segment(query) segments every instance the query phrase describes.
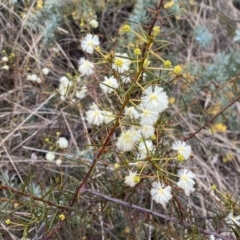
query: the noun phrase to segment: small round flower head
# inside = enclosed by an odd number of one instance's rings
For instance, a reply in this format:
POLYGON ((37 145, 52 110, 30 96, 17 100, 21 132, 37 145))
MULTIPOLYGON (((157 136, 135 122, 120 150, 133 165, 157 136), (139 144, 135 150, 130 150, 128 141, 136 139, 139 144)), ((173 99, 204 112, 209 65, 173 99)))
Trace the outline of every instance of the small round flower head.
POLYGON ((5 62, 7 62, 9 60, 8 57, 4 56, 3 58, 2 56, 2 61, 5 62))
POLYGON ((227 128, 227 126, 221 123, 216 123, 212 126, 212 130, 211 131, 215 132, 213 133, 218 132, 226 132, 227 128))
POLYGON ((132 126, 129 130, 129 134, 131 135, 133 143, 134 142, 135 143, 139 142, 142 137, 141 132, 141 131, 137 129, 137 128, 133 126, 133 128, 132 126))
POLYGON ((177 160, 178 159, 180 161, 186 160, 190 157, 191 153, 191 146, 187 145, 186 142, 181 141, 177 141, 173 143, 172 148, 174 150, 178 152, 177 160))
POLYGON ((62 85, 67 85, 65 86, 69 85, 70 80, 65 76, 62 76, 59 80, 62 85))
POLYGON ((155 111, 159 113, 162 112, 167 109, 168 105, 168 97, 161 87, 155 86, 154 89, 151 85, 144 90, 143 95, 141 99, 142 101, 142 105, 147 109, 155 111))
POLYGON ((141 54, 141 50, 139 48, 135 48, 134 50, 134 54, 137 56, 139 56, 141 54))
POLYGON ((146 68, 150 65, 151 61, 150 61, 146 58, 143 63, 143 67, 146 68))
POLYGON ((211 190, 216 191, 217 190, 217 186, 214 184, 212 185, 211 186, 211 190))
POLYGON ((131 119, 137 119, 139 118, 139 114, 137 110, 132 106, 128 107, 125 107, 124 112, 125 116, 127 116, 131 119))
POLYGON ((33 81, 37 81, 38 77, 36 74, 32 74, 27 76, 27 80, 33 81))
POLYGON ((118 137, 117 144, 116 144, 118 149, 124 151, 124 152, 132 150, 134 146, 134 143, 131 132, 132 131, 129 130, 122 132, 120 136, 118 137))
POLYGON ((147 155, 147 154, 152 152, 154 148, 153 144, 151 140, 146 140, 144 143, 143 141, 139 143, 138 148, 138 150, 139 154, 138 159, 145 159, 147 155))
POLYGON ((92 54, 95 48, 100 44, 98 36, 94 36, 91 34, 87 34, 83 39, 81 42, 81 46, 83 50, 90 54, 92 54))
POLYGON ((89 109, 86 113, 88 123, 99 126, 100 125, 103 123, 105 118, 104 119, 103 111, 102 111, 94 104, 93 104, 90 110, 89 109))
POLYGON ((142 125, 153 125, 157 122, 159 115, 159 113, 157 111, 153 110, 150 109, 145 107, 145 106, 141 104, 139 107, 140 111, 141 109, 140 118, 141 118, 140 123, 142 125))
POLYGON ((9 66, 5 64, 2 68, 4 70, 9 70, 9 66))
POLYGON ((42 73, 45 75, 48 75, 50 71, 49 68, 45 67, 42 69, 42 73))
POLYGON ((160 203, 165 209, 166 205, 172 197, 171 191, 171 187, 169 186, 168 186, 164 188, 164 185, 160 182, 156 181, 152 183, 152 188, 150 192, 153 200, 157 202, 155 203, 160 203))
POLYGON ((55 154, 52 152, 48 152, 46 155, 46 160, 49 161, 53 161, 55 158, 55 154))
POLYGON ((87 87, 85 86, 84 86, 79 90, 81 91, 76 91, 75 96, 79 99, 83 99, 86 95, 87 91, 87 87))
POLYGON ((170 68, 172 64, 170 60, 166 60, 165 62, 164 60, 164 67, 166 68, 170 68))
POLYGON ((119 163, 115 163, 114 165, 114 169, 116 169, 120 168, 120 164, 119 163))
POLYGON ((8 219, 4 222, 8 225, 12 222, 10 221, 12 220, 8 219))
POLYGON ((195 175, 194 173, 186 169, 182 169, 178 171, 178 174, 177 174, 180 179, 177 183, 177 186, 183 189, 184 191, 187 196, 190 196, 190 193, 195 191, 194 187, 193 187, 195 183, 194 179, 195 175))
POLYGON ((80 58, 79 63, 79 67, 78 69, 82 76, 83 75, 91 75, 94 71, 93 72, 94 66, 94 64, 93 63, 89 61, 84 58, 80 58))
POLYGON ((98 22, 96 19, 92 19, 89 23, 92 28, 97 28, 99 23, 98 22))
POLYGON ((182 71, 182 68, 178 65, 174 67, 174 72, 176 75, 180 75, 182 71))
POLYGON ((152 34, 153 32, 153 36, 157 36, 160 32, 160 27, 159 26, 155 26, 153 29, 153 30, 152 34))
POLYGON ((123 29, 125 33, 126 32, 129 32, 131 29, 130 25, 124 25, 123 29))
POLYGON ((62 164, 62 160, 61 159, 57 159, 56 161, 56 165, 60 166, 62 164))
POLYGON ((130 67, 131 61, 129 60, 129 56, 125 53, 121 54, 122 53, 116 53, 114 59, 112 66, 112 68, 120 73, 122 73, 129 70, 129 65, 130 67))
POLYGON ((57 141, 57 145, 61 148, 63 148, 63 149, 68 147, 68 140, 64 137, 60 137, 57 141))
POLYGON ((142 134, 144 138, 149 138, 153 136, 154 135, 154 131, 155 131, 154 127, 150 125, 141 125, 141 129, 139 130, 141 130, 141 134, 142 134))
POLYGON ((32 74, 27 76, 27 80, 39 83, 41 83, 41 79, 35 74, 32 74))
POLYGON ((139 184, 140 179, 137 175, 137 172, 135 172, 129 171, 129 175, 125 177, 125 184, 131 187, 134 187, 138 182, 139 184))
POLYGON ((104 123, 108 124, 108 123, 112 122, 115 118, 115 117, 111 111, 102 111, 102 113, 104 117, 104 123))
POLYGON ((61 77, 60 80, 59 89, 58 89, 60 96, 61 94, 61 99, 64 100, 65 98, 65 94, 66 96, 69 90, 72 85, 72 82, 65 76, 61 77))
POLYGON ((174 1, 169 1, 165 3, 164 6, 165 9, 173 7, 175 3, 174 1))
POLYGON ((230 212, 225 219, 226 223, 234 227, 236 226, 234 225, 240 226, 240 216, 235 216, 234 218, 233 212, 230 212))
POLYGON ((169 104, 174 104, 176 99, 173 97, 169 99, 169 104))
POLYGON ((61 221, 64 221, 65 219, 66 218, 64 214, 63 213, 58 216, 61 221))
POLYGON ((126 84, 131 82, 131 78, 128 76, 120 76, 120 80, 125 84, 126 84))
POLYGON ((111 76, 109 78, 105 76, 104 79, 104 80, 101 84, 100 82, 100 86, 102 90, 105 94, 112 93, 110 92, 114 91, 114 89, 117 89, 119 85, 115 77, 111 76))

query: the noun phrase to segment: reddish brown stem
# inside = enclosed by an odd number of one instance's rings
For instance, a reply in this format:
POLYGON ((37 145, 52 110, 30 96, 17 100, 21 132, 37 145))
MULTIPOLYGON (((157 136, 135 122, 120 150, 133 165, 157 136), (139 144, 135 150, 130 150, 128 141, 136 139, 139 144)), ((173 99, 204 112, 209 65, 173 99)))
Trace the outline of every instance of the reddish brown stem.
MULTIPOLYGON (((87 181, 94 169, 97 163, 99 158, 102 154, 109 141, 114 133, 116 129, 119 125, 119 118, 120 118, 125 107, 128 102, 129 98, 128 100, 130 94, 128 94, 120 111, 117 119, 114 126, 110 131, 97 155, 89 169, 80 185, 77 188, 71 201, 69 205, 71 207, 73 206, 76 200, 78 195, 81 191, 83 189, 84 185, 87 181)), ((150 36, 152 31, 155 24, 158 19, 158 15, 160 10, 161 9, 163 4, 163 0, 160 0, 156 12, 154 19, 149 29, 148 34, 150 36)), ((42 239, 45 240, 50 239, 59 229, 63 224, 63 222, 59 222, 55 228, 45 237, 42 239)), ((146 49, 146 48, 143 49, 145 49, 143 55, 144 57, 146 49)))
POLYGON ((22 195, 23 196, 27 197, 36 201, 38 201, 46 204, 46 205, 55 207, 59 209, 66 210, 67 210, 70 208, 66 206, 57 205, 50 201, 46 200, 42 199, 44 198, 37 197, 33 195, 19 191, 11 187, 3 185, 0 185, 0 190, 4 189, 5 190, 9 192, 15 193, 16 194, 20 196, 22 195))
POLYGON ((134 210, 142 212, 149 214, 153 216, 159 217, 166 220, 167 221, 172 222, 176 224, 180 225, 188 229, 195 229, 201 233, 205 234, 206 235, 212 235, 216 237, 218 237, 224 240, 234 240, 234 238, 229 237, 221 235, 221 234, 208 230, 205 230, 196 226, 195 226, 191 223, 186 223, 188 222, 181 221, 174 217, 170 217, 166 215, 144 208, 141 207, 137 205, 132 204, 128 202, 123 201, 115 198, 110 197, 101 193, 95 191, 91 189, 86 189, 87 192, 91 194, 95 195, 104 199, 108 201, 109 202, 113 202, 119 205, 125 206, 125 207, 134 209, 134 210))

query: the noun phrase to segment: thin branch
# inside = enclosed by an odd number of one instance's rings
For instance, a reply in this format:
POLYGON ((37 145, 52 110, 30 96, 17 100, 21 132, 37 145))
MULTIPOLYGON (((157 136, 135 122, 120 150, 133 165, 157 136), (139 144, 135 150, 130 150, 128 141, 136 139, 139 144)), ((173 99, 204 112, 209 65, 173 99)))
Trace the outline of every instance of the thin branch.
POLYGON ((30 198, 28 199, 33 199, 33 200, 41 202, 46 204, 46 205, 55 207, 59 209, 68 210, 71 208, 67 206, 56 205, 55 203, 54 203, 50 201, 46 200, 42 199, 44 198, 37 197, 33 195, 23 192, 17 190, 11 187, 3 185, 0 185, 0 190, 4 189, 5 190, 9 192, 17 194, 17 195, 21 195, 30 198))
POLYGON ((196 229, 201 233, 207 235, 213 235, 213 236, 221 238, 223 240, 234 240, 234 238, 228 237, 212 231, 206 230, 203 229, 193 225, 193 223, 189 223, 181 221, 174 217, 170 217, 166 215, 147 209, 142 207, 140 207, 137 205, 114 198, 110 197, 106 195, 95 191, 91 189, 86 189, 86 192, 95 195, 104 199, 111 202, 130 208, 134 209, 134 210, 150 214, 151 215, 157 217, 159 217, 166 220, 166 221, 173 222, 186 228, 191 229, 196 229))
POLYGON ((209 125, 213 123, 213 121, 225 111, 230 107, 236 102, 240 100, 240 94, 238 97, 231 102, 224 108, 218 113, 213 117, 206 123, 196 131, 189 136, 184 138, 184 141, 186 141, 192 138, 203 129, 209 125))
MULTIPOLYGON (((121 117, 125 107, 128 104, 130 95, 134 85, 131 86, 133 87, 130 87, 129 91, 125 98, 124 102, 122 105, 114 125, 111 129, 108 135, 105 139, 95 158, 94 158, 92 163, 82 182, 81 182, 77 188, 69 205, 71 207, 73 206, 78 196, 78 194, 84 192, 85 190, 84 186, 88 179, 91 175, 100 157, 104 151, 113 134, 114 134, 119 125, 119 121, 121 117)), ((148 32, 149 36, 150 36, 154 26, 158 18, 159 11, 161 10, 163 4, 163 0, 160 0, 156 12, 154 19, 150 27, 148 32)), ((55 228, 43 237, 43 240, 47 240, 57 233, 60 228, 63 224, 63 222, 59 222, 55 228)), ((146 48, 145 48, 143 56, 145 55, 146 48)), ((143 71, 140 69, 139 74, 143 71)), ((66 213, 69 214, 69 211, 66 213)))

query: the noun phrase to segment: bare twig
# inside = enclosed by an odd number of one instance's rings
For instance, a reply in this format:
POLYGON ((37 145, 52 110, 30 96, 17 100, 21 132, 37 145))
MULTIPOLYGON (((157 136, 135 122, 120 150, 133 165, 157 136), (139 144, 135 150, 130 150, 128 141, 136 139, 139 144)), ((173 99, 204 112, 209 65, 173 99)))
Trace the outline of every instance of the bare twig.
POLYGON ((23 196, 30 198, 28 199, 33 199, 33 200, 41 202, 47 204, 45 205, 56 207, 56 208, 66 210, 70 208, 66 206, 57 205, 54 203, 50 201, 46 200, 42 199, 44 198, 37 197, 34 195, 29 194, 21 191, 19 191, 11 187, 3 185, 0 185, 0 190, 4 189, 5 190, 9 192, 14 193, 20 196, 20 195, 23 196))
POLYGON ((234 238, 228 237, 212 231, 206 230, 203 229, 193 225, 192 223, 189 223, 181 221, 174 217, 170 217, 166 215, 141 207, 137 205, 114 198, 110 197, 106 195, 95 191, 91 189, 86 189, 86 192, 95 195, 104 199, 108 201, 113 202, 120 205, 130 208, 134 209, 134 210, 150 214, 152 216, 159 217, 166 220, 167 221, 175 223, 189 229, 193 229, 192 228, 196 229, 200 232, 206 235, 212 235, 216 237, 219 237, 224 240, 234 240, 234 238))

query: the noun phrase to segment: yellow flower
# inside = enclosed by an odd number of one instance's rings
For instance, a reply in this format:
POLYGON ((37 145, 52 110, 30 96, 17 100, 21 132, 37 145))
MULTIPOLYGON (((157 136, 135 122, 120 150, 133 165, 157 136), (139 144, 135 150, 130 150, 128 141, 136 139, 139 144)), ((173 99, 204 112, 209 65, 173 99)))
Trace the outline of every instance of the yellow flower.
POLYGON ((153 29, 153 36, 157 36, 160 32, 160 27, 159 26, 155 26, 153 29))
POLYGON ((172 0, 170 1, 165 3, 164 6, 165 9, 170 8, 174 6, 174 0, 172 0))
POLYGON ((215 115, 219 113, 222 107, 221 103, 216 103, 214 106, 208 109, 208 113, 212 115, 215 115))
POLYGON ((123 29, 125 33, 126 32, 129 32, 131 29, 132 28, 128 25, 124 25, 123 29))
POLYGON ((145 59, 143 63, 143 67, 145 67, 149 66, 150 62, 148 59, 145 59))
POLYGON ((15 53, 11 53, 9 57, 10 58, 14 58, 15 57, 15 53))
POLYGON ((36 8, 38 9, 42 9, 43 7, 43 1, 41 0, 37 0, 37 3, 36 8))
POLYGON ((217 188, 216 185, 213 184, 211 187, 211 188, 214 192, 217 188))
POLYGON ((84 20, 82 18, 80 21, 80 27, 84 27, 85 25, 84 20))
POLYGON ((174 67, 174 72, 176 75, 180 75, 182 71, 182 68, 178 65, 174 67))
POLYGON ((177 20, 180 20, 181 18, 181 14, 180 16, 179 14, 175 16, 176 21, 177 20))
POLYGON ((229 162, 233 160, 234 159, 234 155, 230 152, 226 152, 228 153, 223 157, 223 162, 229 162))
POLYGON ((214 124, 212 128, 213 132, 226 132, 227 127, 225 127, 227 126, 221 123, 217 123, 215 124, 214 124))
POLYGON ((139 48, 135 48, 134 50, 134 54, 138 56, 139 55, 141 54, 141 50, 139 48))
POLYGON ((172 64, 171 61, 167 60, 165 62, 164 60, 164 64, 163 62, 165 68, 170 68, 172 64))
POLYGON ((175 98, 173 97, 171 98, 169 98, 169 104, 173 104, 175 102, 175 98))
POLYGON ((135 176, 134 178, 134 182, 137 183, 141 182, 140 181, 140 177, 139 176, 135 176))
POLYGON ((195 78, 194 80, 194 75, 193 75, 189 72, 184 72, 183 74, 183 78, 187 79, 187 81, 191 83, 194 82, 195 78))
POLYGON ((4 222, 8 225, 12 222, 10 221, 12 220, 8 219, 4 222))
POLYGON ((195 0, 189 0, 189 4, 192 5, 196 4, 195 3, 195 0))
POLYGON ((117 163, 114 164, 114 169, 117 169, 121 166, 117 163))
POLYGON ((14 208, 18 208, 19 207, 19 203, 14 203, 14 208))
POLYGON ((126 228, 125 226, 124 232, 128 234, 131 232, 131 228, 127 226, 126 228))
POLYGON ((61 221, 64 221, 65 219, 65 215, 63 213, 58 216, 61 221))
POLYGON ((155 141, 157 139, 156 136, 157 135, 152 135, 151 138, 151 140, 155 141))
POLYGON ((182 154, 178 154, 177 156, 177 160, 180 162, 184 161, 185 159, 183 155, 182 154))

